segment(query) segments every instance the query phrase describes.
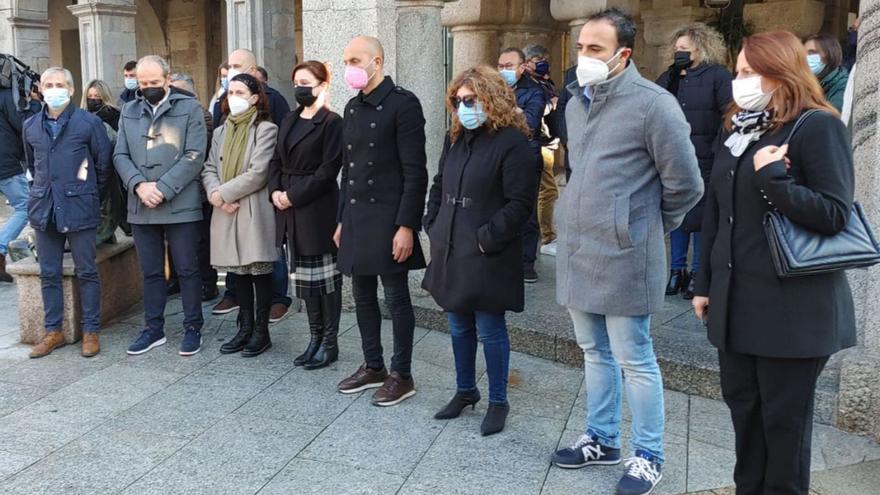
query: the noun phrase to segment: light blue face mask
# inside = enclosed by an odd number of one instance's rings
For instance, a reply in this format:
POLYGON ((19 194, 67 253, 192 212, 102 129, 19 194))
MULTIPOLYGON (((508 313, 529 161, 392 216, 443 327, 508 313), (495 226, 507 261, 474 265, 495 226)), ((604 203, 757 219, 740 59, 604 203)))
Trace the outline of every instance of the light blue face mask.
POLYGON ((825 68, 827 66, 822 61, 820 54, 809 54, 807 57, 807 61, 810 68, 813 74, 816 75, 820 74, 825 68))
POLYGON ((124 85, 126 89, 130 90, 134 90, 138 88, 138 80, 135 78, 124 78, 124 85))
POLYGON ((479 102, 476 102, 472 108, 468 108, 462 103, 459 104, 457 111, 458 118, 462 125, 464 127, 469 130, 473 130, 479 127, 485 123, 487 119, 487 116, 479 102))
POLYGON ((220 83, 223 90, 228 90, 228 79, 227 77, 223 77, 222 79, 221 77, 220 83))
POLYGON ((516 84, 517 80, 516 70, 510 69, 504 69, 500 71, 502 77, 508 85, 512 87, 516 84))

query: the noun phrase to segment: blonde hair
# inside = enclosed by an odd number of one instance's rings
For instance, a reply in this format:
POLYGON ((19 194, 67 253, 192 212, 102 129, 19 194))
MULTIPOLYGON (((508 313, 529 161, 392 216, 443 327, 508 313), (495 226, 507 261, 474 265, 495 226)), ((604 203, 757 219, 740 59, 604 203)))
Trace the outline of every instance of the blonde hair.
POLYGON ((703 23, 692 23, 676 31, 673 35, 671 44, 673 50, 676 42, 682 37, 686 37, 690 39, 696 49, 691 55, 695 67, 704 62, 711 64, 725 65, 727 60, 727 49, 722 36, 717 30, 703 23))
POLYGON ((88 108, 87 102, 89 90, 93 88, 97 89, 104 105, 116 108, 112 97, 112 93, 108 84, 102 80, 95 79, 89 82, 84 88, 81 98, 81 108, 87 110, 88 108))
POLYGON ((503 128, 508 127, 518 129, 527 136, 531 134, 524 116, 517 107, 515 94, 496 70, 487 66, 477 66, 466 70, 453 79, 448 88, 446 102, 447 108, 451 116, 450 138, 453 143, 463 134, 464 129, 457 115, 457 109, 453 105, 452 100, 457 94, 460 88, 466 87, 473 92, 487 116, 484 126, 494 133, 503 128))

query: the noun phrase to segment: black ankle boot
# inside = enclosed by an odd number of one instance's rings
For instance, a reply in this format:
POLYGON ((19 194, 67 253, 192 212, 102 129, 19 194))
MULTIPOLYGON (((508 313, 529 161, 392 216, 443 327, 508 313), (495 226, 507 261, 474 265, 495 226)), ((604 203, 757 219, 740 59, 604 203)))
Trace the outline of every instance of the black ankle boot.
POLYGON ((321 299, 317 297, 311 297, 305 299, 306 310, 310 329, 310 341, 305 351, 294 359, 294 365, 299 366, 303 366, 313 358, 318 351, 323 339, 324 333, 324 320, 322 316, 321 305, 321 299))
POLYGON ((676 295, 686 288, 687 284, 687 274, 686 270, 671 270, 670 277, 665 292, 666 295, 676 295))
POLYGON ((269 314, 270 310, 267 306, 266 308, 259 308, 256 313, 256 318, 254 331, 250 339, 241 352, 242 357, 254 357, 259 355, 271 348, 272 344, 270 339, 268 326, 269 324, 269 314))
POLYGON ((220 354, 228 354, 240 352, 250 340, 254 330, 254 314, 252 310, 240 309, 237 320, 238 327, 238 331, 234 337, 229 341, 221 345, 220 350, 220 354))
POLYGON ((434 418, 439 420, 452 419, 457 418, 466 407, 471 406, 473 411, 476 404, 480 401, 481 397, 478 389, 468 392, 457 392, 451 400, 440 411, 435 414, 434 418))
POLYGON ((482 436, 487 436, 501 432, 504 428, 507 416, 509 412, 510 408, 508 403, 499 404, 490 402, 488 409, 480 428, 482 436))
POLYGON ((338 334, 341 311, 341 290, 335 290, 333 293, 320 297, 323 320, 324 335, 321 345, 319 349, 312 359, 304 364, 304 369, 311 370, 323 368, 338 360, 338 334))
POLYGON ((688 283, 686 288, 682 294, 683 299, 688 300, 692 300, 695 295, 695 286, 696 272, 691 272, 688 283))

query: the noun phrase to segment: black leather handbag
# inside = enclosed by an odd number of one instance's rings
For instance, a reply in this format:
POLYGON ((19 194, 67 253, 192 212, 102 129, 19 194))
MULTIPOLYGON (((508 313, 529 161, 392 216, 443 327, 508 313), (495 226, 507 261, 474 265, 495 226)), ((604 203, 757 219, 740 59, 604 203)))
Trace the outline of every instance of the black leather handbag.
MULTIPOLYGON (((821 234, 793 222, 776 210, 767 212, 764 219, 764 229, 769 242, 771 256, 777 275, 781 278, 786 278, 813 275, 857 268, 864 268, 880 263, 880 248, 861 207, 857 202, 853 202, 851 213, 844 230, 831 236, 821 234)), ((785 143, 789 142, 794 133, 808 117, 818 110, 812 110, 805 113, 799 118, 785 143)))

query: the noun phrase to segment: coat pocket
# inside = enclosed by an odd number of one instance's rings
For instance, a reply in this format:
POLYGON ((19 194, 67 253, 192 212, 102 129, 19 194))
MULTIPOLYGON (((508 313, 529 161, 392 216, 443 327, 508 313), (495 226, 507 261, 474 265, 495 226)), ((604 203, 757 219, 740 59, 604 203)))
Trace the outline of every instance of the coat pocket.
POLYGON ((64 194, 66 202, 67 218, 67 222, 70 229, 77 228, 82 226, 96 224, 100 217, 100 203, 96 185, 88 182, 72 182, 64 185, 64 194))
POLYGON ((621 249, 627 249, 633 247, 633 243, 630 234, 629 228, 630 206, 630 201, 629 197, 616 197, 614 200, 613 210, 615 231, 619 245, 621 249))
POLYGON ((32 227, 44 228, 45 221, 50 213, 51 208, 47 197, 49 191, 48 187, 34 186, 29 189, 27 210, 28 212, 28 219, 32 227))

